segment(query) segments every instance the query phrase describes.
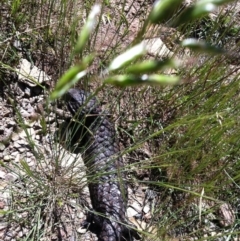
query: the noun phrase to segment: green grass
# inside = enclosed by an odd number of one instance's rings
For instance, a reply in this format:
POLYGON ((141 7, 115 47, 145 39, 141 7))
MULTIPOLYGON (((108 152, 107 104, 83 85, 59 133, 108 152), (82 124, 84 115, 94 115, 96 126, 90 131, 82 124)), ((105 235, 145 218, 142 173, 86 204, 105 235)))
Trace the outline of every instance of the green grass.
MULTIPOLYGON (((116 126, 126 165, 122 171, 127 170, 130 186, 148 187, 156 196, 151 202, 151 217, 146 219, 147 227, 143 229, 143 240, 170 240, 181 236, 184 241, 194 237, 198 240, 233 240, 239 236, 239 157, 240 136, 239 119, 239 65, 230 65, 232 54, 237 48, 232 46, 239 33, 239 20, 235 17, 235 10, 233 6, 226 14, 220 13, 215 21, 208 17, 189 21, 179 18, 184 23, 178 26, 176 20, 178 15, 171 19, 167 16, 147 19, 147 5, 143 6, 139 15, 130 19, 123 10, 116 11, 117 6, 107 0, 103 2, 102 16, 108 16, 108 24, 100 17, 91 33, 85 23, 93 5, 91 1, 78 4, 78 1, 15 1, 4 1, 4 8, 10 17, 6 18, 2 17, 0 40, 0 82, 6 88, 10 82, 6 82, 4 76, 13 70, 19 60, 19 52, 12 44, 17 38, 25 50, 23 57, 35 60, 37 51, 44 53, 43 66, 54 63, 51 85, 56 92, 44 89, 51 94, 53 106, 57 98, 61 97, 70 85, 86 89, 97 95, 105 108, 111 110, 112 118, 116 126), (142 64, 150 57, 141 52, 125 63, 130 54, 125 54, 121 67, 116 70, 109 67, 114 59, 131 47, 131 43, 137 43, 141 41, 151 21, 157 23, 154 29, 161 34, 164 24, 176 26, 176 30, 168 36, 174 43, 173 51, 181 62, 174 70, 180 80, 175 86, 168 85, 169 79, 167 74, 167 85, 131 85, 142 81, 142 64), (209 48, 197 45, 199 52, 190 50, 188 55, 179 42, 190 37, 196 37, 210 44, 227 50, 227 55, 209 54, 209 48), (236 218, 228 225, 222 225, 219 210, 222 204, 229 204, 236 218), (130 44, 125 40, 131 37, 130 22, 138 17, 143 21, 139 23, 140 33, 130 44), (132 76, 127 68, 134 63, 140 72, 132 76), (85 78, 79 79, 75 76, 89 66, 93 66, 91 71, 83 74, 85 78), (51 52, 54 57, 51 63, 48 56, 51 52), (124 80, 121 84, 115 81, 118 77, 124 80), (109 77, 112 81, 110 85, 105 82, 109 77), (156 231, 151 231, 152 235, 146 233, 152 228, 156 231), (176 41, 176 37, 180 32, 181 38, 176 41), (114 87, 120 85, 125 88, 114 87)), ((37 161, 34 168, 23 158, 18 163, 1 161, 2 166, 19 177, 17 181, 10 184, 8 194, 11 200, 9 209, 1 211, 4 221, 27 228, 27 232, 18 240, 47 240, 54 238, 63 223, 71 226, 74 231, 80 227, 70 218, 71 214, 65 208, 74 206, 76 213, 87 209, 84 189, 87 185, 86 176, 78 156, 74 156, 70 166, 65 165, 70 151, 78 151, 71 147, 71 136, 75 136, 76 129, 60 124, 60 131, 54 135, 48 120, 50 111, 48 101, 45 109, 46 113, 41 118, 42 135, 49 138, 51 150, 44 150, 34 143, 28 129, 28 124, 16 108, 19 128, 26 132, 29 145, 37 161), (61 219, 61 213, 70 219, 61 219), (79 196, 82 201, 78 202, 79 196)), ((162 66, 155 69, 146 69, 151 73, 163 74, 162 66)), ((176 8, 172 14, 179 13, 176 8)))

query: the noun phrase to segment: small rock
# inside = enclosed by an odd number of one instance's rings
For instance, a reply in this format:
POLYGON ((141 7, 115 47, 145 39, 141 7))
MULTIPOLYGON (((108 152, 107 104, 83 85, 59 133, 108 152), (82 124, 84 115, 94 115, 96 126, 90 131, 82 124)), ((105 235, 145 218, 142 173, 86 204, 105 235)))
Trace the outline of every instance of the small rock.
POLYGON ((21 231, 19 231, 17 236, 19 239, 23 237, 23 232, 21 231))
POLYGON ((8 128, 13 127, 17 126, 16 125, 15 121, 9 121, 7 124, 7 126, 8 128))
POLYGON ((31 95, 31 89, 27 87, 26 86, 24 93, 25 91, 25 96, 28 97, 32 96, 31 95))
POLYGON ((28 212, 25 212, 21 213, 21 218, 27 218, 29 214, 28 212))
POLYGON ((19 135, 17 133, 13 132, 12 137, 12 141, 14 141, 14 142, 18 140, 19 139, 19 135))
POLYGON ((5 180, 6 180, 10 182, 13 182, 17 180, 18 178, 18 176, 17 175, 12 173, 8 173, 7 175, 6 173, 5 180))
POLYGON ((0 209, 4 209, 5 205, 5 202, 1 201, 0 202, 0 209))
POLYGON ((1 181, 0 184, 0 190, 4 190, 8 184, 6 181, 1 181))
POLYGON ((83 227, 81 227, 77 229, 77 232, 82 234, 86 233, 87 229, 81 228, 83 227))
POLYGON ((27 152, 26 156, 29 158, 33 157, 33 154, 31 152, 27 152))
POLYGON ((28 234, 30 230, 24 227, 23 230, 24 235, 27 235, 28 234))
POLYGON ((84 213, 82 212, 78 212, 77 214, 77 218, 82 219, 86 218, 85 217, 84 213))
POLYGON ((13 158, 13 159, 17 158, 15 157, 20 153, 17 151, 13 152, 12 151, 11 155, 13 158))
POLYGON ((2 143, 0 143, 0 151, 3 151, 5 149, 5 145, 2 143))
POLYGON ((20 143, 14 142, 13 147, 17 149, 21 147, 21 145, 19 144, 20 143))
POLYGON ((22 51, 22 48, 20 40, 15 39, 13 43, 13 45, 17 50, 22 51))
POLYGON ((218 212, 219 215, 221 219, 220 220, 220 224, 223 226, 221 227, 225 227, 225 228, 233 225, 235 221, 236 217, 235 218, 234 212, 230 204, 225 203, 221 205, 220 206, 218 212))
POLYGON ((134 208, 130 207, 128 207, 127 210, 127 214, 128 218, 136 216, 138 213, 134 208))
POLYGON ((11 160, 12 160, 12 159, 11 155, 5 155, 3 158, 3 160, 7 162, 11 160))
POLYGON ((21 103, 20 103, 24 110, 26 109, 28 104, 29 104, 29 100, 25 98, 23 99, 22 97, 21 103))
POLYGON ((42 126, 39 119, 43 117, 42 116, 35 112, 34 114, 36 115, 40 115, 38 117, 38 122, 37 120, 34 124, 34 130, 36 131, 37 130, 41 130, 42 132, 42 126))
POLYGON ((27 118, 29 117, 29 114, 26 110, 22 109, 20 111, 22 117, 27 118))
POLYGON ((12 136, 13 130, 12 126, 11 128, 7 129, 5 128, 4 132, 4 136, 0 138, 1 143, 5 144, 9 144, 10 141, 12 136))
POLYGON ((27 162, 29 167, 33 167, 35 164, 35 162, 32 158, 31 160, 27 162))
POLYGON ((14 163, 15 161, 15 163, 19 163, 20 159, 20 154, 18 153, 15 157, 14 163))
MULTIPOLYGON (((27 141, 23 140, 25 139, 21 139, 17 141, 18 144, 22 146, 27 146, 28 145, 27 141)), ((20 137, 23 137, 25 135, 26 137, 26 133, 25 132, 21 132, 20 137), (23 133, 24 133, 24 134, 23 135, 23 133)))
POLYGON ((149 205, 146 205, 143 209, 143 210, 145 214, 149 212, 150 210, 150 209, 149 205))
POLYGON ((0 231, 1 231, 7 228, 9 224, 6 222, 0 222, 0 231))
POLYGON ((41 83, 50 81, 50 77, 45 74, 46 73, 42 71, 35 66, 32 66, 32 65, 29 61, 25 59, 21 59, 19 64, 20 66, 17 70, 19 80, 25 83, 31 87, 37 86, 36 82, 37 83, 41 83))
MULTIPOLYGON (((138 202, 134 202, 131 206, 133 206, 131 207, 137 211, 137 212, 141 213, 142 209, 142 208, 138 202)), ((141 202, 140 201, 140 203, 141 203, 141 202)))
POLYGON ((71 199, 70 201, 69 199, 69 204, 72 208, 76 208, 76 205, 77 203, 75 199, 71 199))
POLYGON ((3 179, 5 178, 6 173, 1 170, 0 171, 0 178, 3 179))
POLYGON ((5 110, 2 116, 5 117, 9 117, 11 114, 11 110, 5 110))
POLYGON ((14 233, 12 231, 8 231, 5 236, 5 241, 16 241, 16 239, 14 237, 14 233))
POLYGON ((20 148, 18 149, 20 153, 23 153, 27 150, 24 148, 20 148))
POLYGON ((218 236, 216 235, 218 234, 214 231, 215 232, 211 232, 211 236, 214 237, 218 236))
POLYGON ((30 103, 28 103, 28 105, 26 107, 28 113, 30 113, 34 112, 34 108, 32 107, 30 103))
POLYGON ((153 39, 147 40, 142 41, 145 43, 148 54, 149 54, 156 57, 164 57, 173 56, 173 52, 171 52, 160 38, 151 38, 153 39))

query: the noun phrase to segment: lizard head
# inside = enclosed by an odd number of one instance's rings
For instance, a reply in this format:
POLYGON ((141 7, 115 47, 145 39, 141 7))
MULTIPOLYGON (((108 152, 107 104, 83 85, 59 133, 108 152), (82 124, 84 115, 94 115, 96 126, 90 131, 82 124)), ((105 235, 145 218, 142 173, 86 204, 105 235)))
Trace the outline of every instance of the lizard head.
POLYGON ((72 115, 84 116, 89 115, 94 115, 99 114, 100 110, 101 112, 98 100, 88 92, 84 91, 85 90, 76 89, 72 88, 74 89, 69 89, 67 93, 66 94, 66 99, 68 107, 72 115))

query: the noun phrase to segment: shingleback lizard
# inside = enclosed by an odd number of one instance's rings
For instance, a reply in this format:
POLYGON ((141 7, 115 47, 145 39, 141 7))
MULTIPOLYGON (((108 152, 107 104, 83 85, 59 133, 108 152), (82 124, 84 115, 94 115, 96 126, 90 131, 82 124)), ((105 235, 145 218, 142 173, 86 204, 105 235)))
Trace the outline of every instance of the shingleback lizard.
POLYGON ((86 133, 84 133, 89 143, 83 156, 84 162, 87 168, 87 174, 94 178, 89 181, 89 188, 91 201, 95 214, 92 213, 88 215, 87 221, 93 226, 99 241, 111 241, 132 240, 131 231, 123 224, 127 224, 125 216, 127 199, 127 187, 124 181, 123 162, 122 158, 119 155, 119 146, 115 131, 114 125, 110 120, 109 115, 103 112, 96 98, 91 96, 91 94, 85 91, 77 89, 71 89, 66 93, 67 105, 72 115, 77 119, 82 122, 85 127, 86 133))

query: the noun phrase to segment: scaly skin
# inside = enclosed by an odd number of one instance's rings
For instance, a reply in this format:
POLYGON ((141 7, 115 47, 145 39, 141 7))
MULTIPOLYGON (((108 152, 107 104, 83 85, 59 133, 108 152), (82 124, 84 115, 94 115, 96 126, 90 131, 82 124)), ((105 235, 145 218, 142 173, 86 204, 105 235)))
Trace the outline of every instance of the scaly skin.
POLYGON ((129 231, 125 226, 119 223, 126 223, 125 212, 126 212, 127 194, 127 187, 124 183, 124 174, 121 170, 123 166, 123 161, 119 155, 119 146, 113 123, 109 120, 109 116, 103 113, 95 96, 85 103, 90 94, 82 90, 74 89, 70 89, 67 94, 67 98, 68 108, 75 117, 84 122, 87 130, 86 135, 89 145, 88 145, 83 158, 89 176, 93 177, 93 179, 89 180, 89 187, 91 200, 94 211, 100 213, 100 215, 89 215, 88 219, 95 227, 99 241, 114 241, 127 240, 123 238, 124 236, 128 240, 132 240, 129 235, 129 231))

